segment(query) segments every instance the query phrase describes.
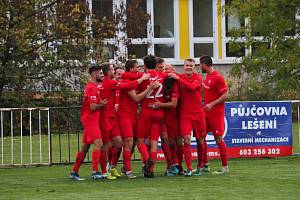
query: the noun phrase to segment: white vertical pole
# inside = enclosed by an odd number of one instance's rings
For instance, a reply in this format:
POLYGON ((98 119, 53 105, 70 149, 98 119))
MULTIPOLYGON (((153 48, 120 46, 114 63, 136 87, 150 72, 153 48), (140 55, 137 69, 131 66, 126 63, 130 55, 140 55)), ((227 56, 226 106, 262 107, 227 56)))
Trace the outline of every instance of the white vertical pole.
POLYGON ((22 109, 20 112, 20 138, 21 136, 20 141, 20 155, 21 165, 23 162, 23 137, 22 139, 23 135, 23 131, 22 126, 23 122, 22 109))
POLYGON ((51 160, 51 139, 50 124, 50 110, 48 107, 48 162, 50 165, 52 161, 51 160))
POLYGON ((4 160, 3 155, 4 157, 4 151, 3 153, 4 150, 4 146, 3 148, 4 143, 4 139, 3 136, 4 138, 3 133, 3 112, 1 112, 1 161, 2 159, 1 163, 4 164, 4 160))
POLYGON ((40 163, 42 163, 42 145, 41 130, 41 112, 39 109, 39 143, 40 153, 39 151, 40 155, 40 163))
POLYGON ((14 160, 13 155, 14 157, 13 144, 13 112, 11 109, 11 164, 13 164, 14 160))
POLYGON ((30 108, 29 113, 29 121, 30 133, 29 131, 30 135, 30 163, 32 163, 32 112, 30 111, 32 111, 30 108))

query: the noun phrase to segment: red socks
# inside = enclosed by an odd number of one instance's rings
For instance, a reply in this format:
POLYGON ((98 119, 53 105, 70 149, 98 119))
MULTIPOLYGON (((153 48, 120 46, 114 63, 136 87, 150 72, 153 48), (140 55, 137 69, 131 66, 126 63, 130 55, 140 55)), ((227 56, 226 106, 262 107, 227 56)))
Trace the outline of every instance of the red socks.
POLYGON ((171 164, 174 164, 172 165, 177 164, 178 164, 177 151, 176 144, 172 149, 170 146, 171 156, 171 164))
POLYGON ((161 146, 167 163, 167 167, 168 169, 171 165, 171 151, 169 145, 165 143, 162 143, 161 146))
POLYGON ((80 167, 84 160, 86 154, 83 152, 78 152, 76 158, 75 164, 73 165, 73 169, 72 169, 74 172, 78 173, 80 167))
POLYGON ((98 172, 98 167, 100 158, 100 154, 101 154, 100 150, 93 150, 92 155, 92 168, 93 172, 98 172))
POLYGON ((102 173, 106 173, 107 171, 106 170, 106 166, 107 152, 105 151, 101 151, 100 160, 101 171, 102 173))
POLYGON ((129 151, 123 150, 123 160, 124 168, 126 172, 129 171, 131 171, 131 151, 129 151))
POLYGON ((198 141, 197 146, 198 162, 198 163, 197 167, 200 168, 204 167, 203 166, 204 152, 205 148, 204 145, 204 141, 203 143, 199 142, 198 141))
POLYGON ((153 163, 150 169, 151 172, 154 172, 154 164, 157 158, 157 152, 150 152, 150 156, 153 161, 153 163))
POLYGON ((203 163, 206 164, 208 163, 208 159, 207 150, 208 148, 207 143, 205 138, 204 143, 204 150, 203 157, 204 155, 203 159, 203 163))
POLYGON ((117 164, 119 157, 119 153, 121 148, 117 147, 114 146, 112 149, 112 153, 111 166, 116 167, 117 165, 117 164))
POLYGON ((222 166, 226 166, 228 165, 227 160, 227 149, 226 145, 224 141, 220 142, 222 143, 217 143, 218 146, 220 151, 220 155, 222 163, 222 166))
POLYGON ((140 153, 144 162, 148 160, 149 159, 149 155, 148 150, 146 144, 142 143, 139 143, 137 146, 140 153))
POLYGON ((192 170, 192 158, 191 149, 191 145, 189 144, 184 144, 183 150, 185 158, 186 163, 188 170, 192 170))
POLYGON ((183 145, 177 145, 177 153, 178 165, 182 166, 183 158, 183 145))

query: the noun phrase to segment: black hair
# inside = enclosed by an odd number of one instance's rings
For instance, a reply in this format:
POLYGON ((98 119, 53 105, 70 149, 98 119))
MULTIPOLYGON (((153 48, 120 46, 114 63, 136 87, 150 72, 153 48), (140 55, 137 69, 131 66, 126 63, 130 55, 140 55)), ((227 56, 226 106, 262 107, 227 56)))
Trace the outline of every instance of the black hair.
POLYGON ((117 67, 113 70, 115 70, 115 73, 118 69, 125 70, 123 67, 118 67, 120 66, 117 67))
POLYGON ((168 78, 165 78, 164 82, 164 86, 163 90, 165 96, 166 95, 173 89, 174 81, 176 81, 172 78, 171 77, 166 77, 168 78))
POLYGON ((130 70, 131 69, 132 69, 136 63, 137 64, 138 64, 137 60, 127 60, 125 64, 125 69, 128 73, 130 70))
POLYGON ((151 55, 148 55, 143 58, 144 64, 145 65, 147 69, 155 69, 156 67, 157 61, 155 56, 151 55))
POLYGON ((102 70, 104 75, 107 76, 109 69, 110 71, 110 66, 113 64, 107 63, 103 63, 102 66, 102 70))
POLYGON ((88 71, 89 74, 92 74, 94 72, 102 69, 102 67, 98 65, 93 65, 95 66, 91 66, 88 71))
POLYGON ((159 64, 164 63, 164 59, 160 57, 157 57, 157 64, 159 64))
POLYGON ((208 66, 212 66, 212 60, 210 56, 205 55, 200 58, 200 63, 202 64, 206 64, 208 66))

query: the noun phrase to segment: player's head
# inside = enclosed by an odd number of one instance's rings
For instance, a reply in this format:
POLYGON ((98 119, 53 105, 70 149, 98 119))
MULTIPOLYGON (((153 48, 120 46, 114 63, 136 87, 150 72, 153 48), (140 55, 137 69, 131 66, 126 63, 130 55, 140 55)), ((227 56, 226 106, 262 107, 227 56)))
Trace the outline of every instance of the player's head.
POLYGON ((184 60, 184 64, 185 74, 189 75, 193 74, 195 67, 195 60, 191 58, 188 58, 184 60))
POLYGON ((145 68, 148 69, 155 69, 156 67, 156 62, 157 64, 156 57, 152 55, 148 55, 143 58, 145 68))
POLYGON ((157 57, 156 70, 159 71, 163 71, 165 66, 164 59, 163 58, 157 57))
POLYGON ((207 72, 212 66, 212 60, 210 56, 205 55, 201 57, 200 58, 200 66, 203 73, 207 72))
POLYGON ((166 63, 165 66, 164 71, 168 73, 175 73, 176 71, 173 65, 172 65, 168 63, 166 63))
POLYGON ((101 66, 96 65, 91 67, 90 67, 88 71, 92 79, 98 82, 101 82, 103 79, 103 72, 101 66))
POLYGON ((122 79, 122 75, 125 71, 126 70, 122 67, 116 67, 115 70, 115 78, 118 82, 119 81, 122 79))
POLYGON ((102 66, 103 73, 105 77, 112 78, 114 77, 114 69, 113 64, 107 63, 103 63, 102 66))
POLYGON ((139 70, 139 66, 137 60, 127 60, 125 64, 125 68, 126 72, 138 72, 139 70))

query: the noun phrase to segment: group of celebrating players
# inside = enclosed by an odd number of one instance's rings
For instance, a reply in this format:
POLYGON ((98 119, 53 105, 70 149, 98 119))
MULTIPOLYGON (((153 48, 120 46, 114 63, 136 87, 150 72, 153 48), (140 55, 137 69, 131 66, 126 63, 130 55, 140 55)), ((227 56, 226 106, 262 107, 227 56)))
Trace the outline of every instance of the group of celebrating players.
POLYGON ((200 176, 211 170, 208 165, 206 136, 208 132, 212 132, 219 148, 222 165, 222 169, 212 173, 217 174, 225 174, 229 173, 226 150, 226 145, 223 139, 224 129, 224 102, 227 98, 228 88, 222 75, 212 67, 212 59, 208 56, 201 56, 200 61, 200 67, 206 74, 205 81, 195 70, 195 60, 190 58, 184 60, 184 74, 177 74, 172 65, 165 63, 163 59, 152 55, 143 57, 144 69, 141 73, 137 60, 126 60, 125 69, 120 67, 114 68, 113 64, 105 63, 100 66, 92 66, 89 70, 91 79, 84 90, 83 104, 81 110, 81 120, 84 130, 81 149, 77 154, 75 163, 69 177, 75 180, 83 180, 78 173, 80 167, 83 162, 91 144, 95 144, 92 151, 92 179, 115 179, 121 176, 116 167, 122 150, 123 164, 121 171, 129 178, 136 178, 131 167, 131 157, 135 146, 139 149, 143 163, 143 174, 145 178, 154 178, 154 167, 157 157, 158 141, 161 137, 161 145, 167 163, 166 176, 182 175, 187 176, 200 176), (197 144, 198 161, 197 168, 193 171, 192 164, 191 139, 192 134, 196 138, 197 144), (186 171, 182 167, 183 156, 186 162, 186 171), (204 104, 201 98, 204 93, 204 104), (99 163, 101 168, 99 172, 99 163))

